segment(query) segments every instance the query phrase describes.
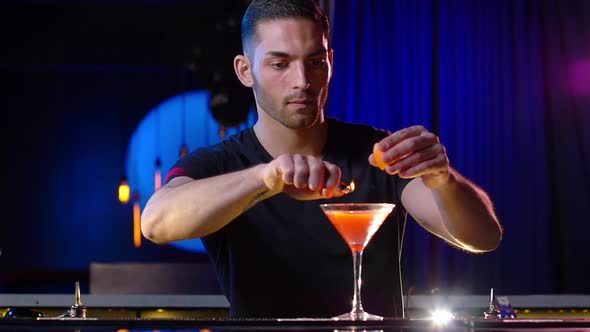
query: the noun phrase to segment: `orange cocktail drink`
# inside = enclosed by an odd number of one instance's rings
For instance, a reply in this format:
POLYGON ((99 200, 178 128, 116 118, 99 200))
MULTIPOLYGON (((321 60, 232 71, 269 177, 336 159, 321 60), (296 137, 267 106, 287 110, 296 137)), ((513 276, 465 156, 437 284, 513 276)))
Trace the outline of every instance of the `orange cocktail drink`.
POLYGON ((362 280, 361 276, 362 268, 362 255, 365 248, 386 218, 391 212, 396 205, 388 203, 336 203, 334 204, 321 204, 320 207, 348 245, 352 253, 353 260, 354 290, 351 311, 347 313, 334 317, 335 320, 379 320, 384 317, 370 314, 363 310, 361 298, 361 288, 362 280))
POLYGON ((352 252, 356 252, 363 251, 368 243, 385 219, 389 212, 380 210, 361 210, 343 211, 338 210, 334 211, 325 211, 326 215, 349 246, 352 252))

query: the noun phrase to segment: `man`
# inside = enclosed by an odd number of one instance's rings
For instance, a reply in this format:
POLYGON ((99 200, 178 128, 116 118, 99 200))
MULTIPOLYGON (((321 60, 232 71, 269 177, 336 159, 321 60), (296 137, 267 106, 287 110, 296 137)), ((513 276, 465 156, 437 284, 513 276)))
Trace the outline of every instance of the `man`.
POLYGON ((235 71, 242 84, 253 89, 259 119, 254 126, 214 146, 196 150, 179 161, 168 174, 167 183, 150 198, 142 214, 142 230, 145 237, 157 243, 201 237, 212 261, 229 302, 231 317, 330 317, 349 311, 352 291, 352 263, 349 249, 318 206, 326 202, 393 202, 397 206, 372 239, 364 254, 363 277, 363 304, 367 311, 387 317, 403 317, 400 269, 401 238, 407 211, 426 229, 456 247, 476 253, 494 250, 501 240, 502 230, 487 194, 450 166, 445 150, 436 136, 421 126, 414 126, 391 133, 365 125, 348 123, 324 117, 323 110, 332 73, 333 52, 328 44, 329 24, 325 15, 313 0, 253 0, 242 21, 243 54, 234 58, 235 71), (339 183, 355 181, 356 189, 350 193, 341 189, 339 183))

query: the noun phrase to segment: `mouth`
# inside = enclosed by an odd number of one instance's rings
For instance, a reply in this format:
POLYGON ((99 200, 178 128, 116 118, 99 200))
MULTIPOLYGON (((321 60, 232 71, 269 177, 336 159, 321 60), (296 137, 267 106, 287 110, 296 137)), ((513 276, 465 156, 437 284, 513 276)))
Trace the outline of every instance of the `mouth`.
POLYGON ((313 103, 313 100, 309 99, 295 99, 297 100, 292 100, 288 101, 288 104, 307 105, 309 105, 313 103))

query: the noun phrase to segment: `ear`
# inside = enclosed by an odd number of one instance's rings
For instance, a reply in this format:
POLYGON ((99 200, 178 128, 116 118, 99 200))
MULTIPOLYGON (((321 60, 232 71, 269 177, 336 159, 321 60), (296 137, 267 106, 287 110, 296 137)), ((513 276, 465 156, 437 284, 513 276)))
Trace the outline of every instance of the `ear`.
POLYGON ((234 69, 237 76, 240 81, 244 86, 248 87, 252 87, 254 83, 253 77, 252 75, 250 59, 245 55, 237 55, 234 59, 234 69))

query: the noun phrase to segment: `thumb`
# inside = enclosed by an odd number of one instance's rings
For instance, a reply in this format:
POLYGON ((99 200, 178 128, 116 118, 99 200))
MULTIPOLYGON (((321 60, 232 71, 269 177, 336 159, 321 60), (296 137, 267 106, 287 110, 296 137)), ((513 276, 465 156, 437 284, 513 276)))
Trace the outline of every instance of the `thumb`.
POLYGON ((268 189, 269 191, 274 192, 282 192, 285 184, 282 178, 282 173, 280 167, 275 163, 271 162, 271 163, 265 165, 261 173, 261 179, 264 184, 268 189))

